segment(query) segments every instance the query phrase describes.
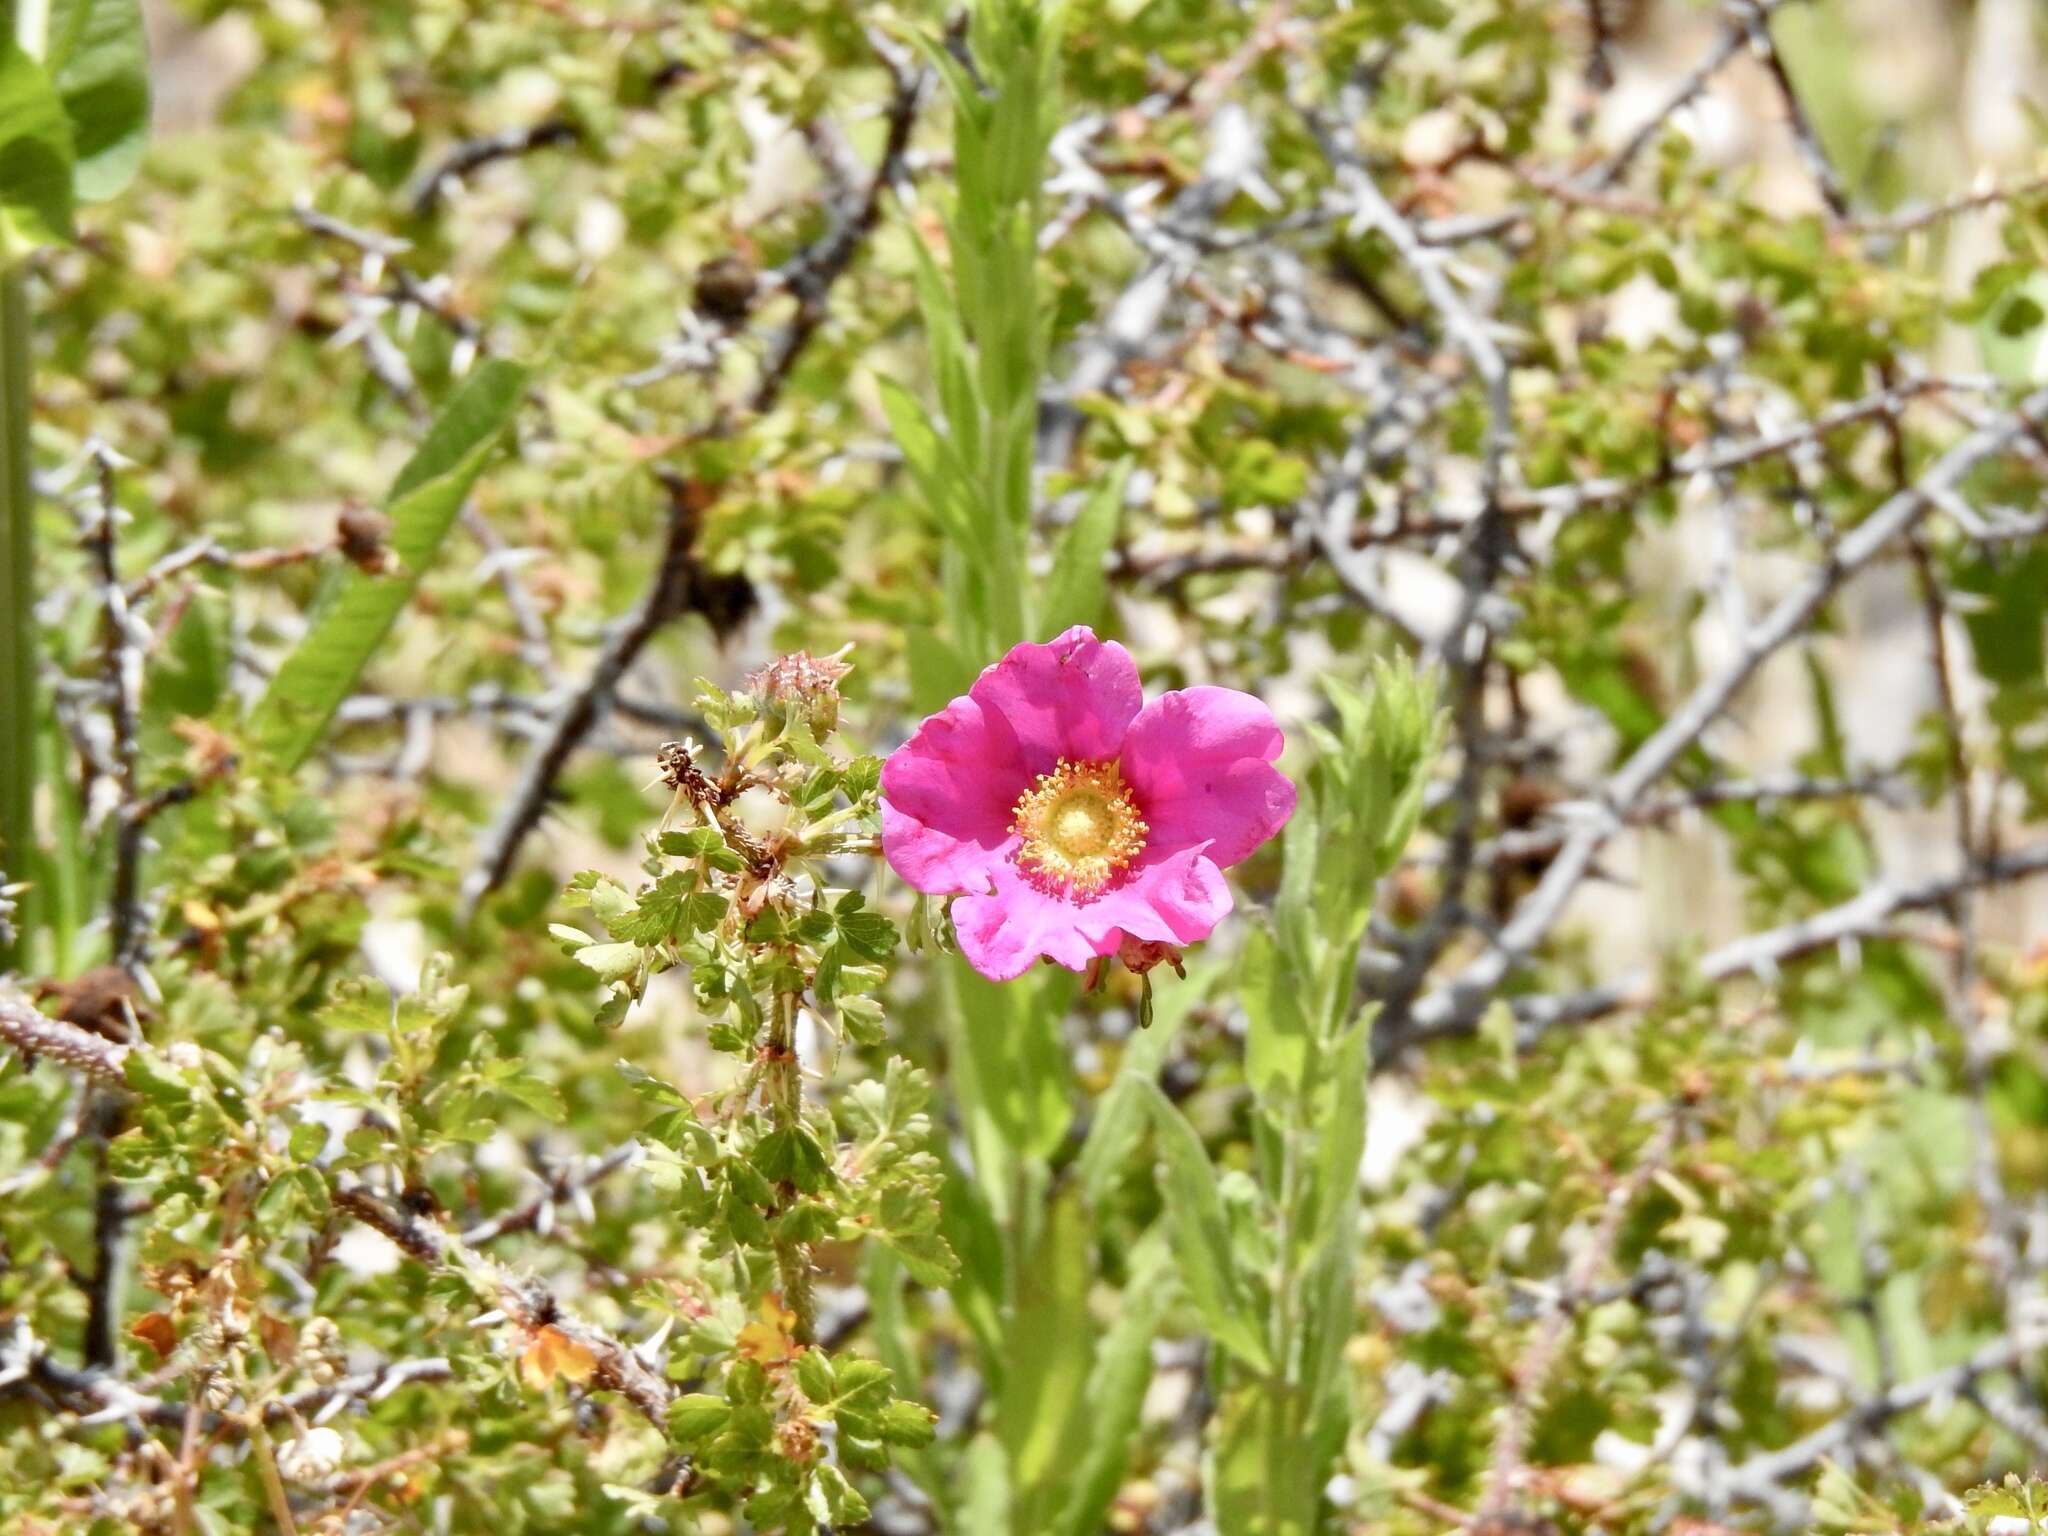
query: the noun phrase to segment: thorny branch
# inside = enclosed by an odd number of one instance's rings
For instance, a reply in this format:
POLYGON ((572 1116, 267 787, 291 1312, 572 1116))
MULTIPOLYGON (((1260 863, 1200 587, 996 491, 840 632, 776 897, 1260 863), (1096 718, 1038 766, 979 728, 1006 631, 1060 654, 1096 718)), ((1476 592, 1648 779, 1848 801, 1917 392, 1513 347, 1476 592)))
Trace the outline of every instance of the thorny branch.
POLYGON ((336 1206, 378 1231, 420 1263, 464 1276, 489 1289, 504 1317, 531 1333, 550 1327, 589 1352, 595 1363, 594 1382, 603 1389, 617 1391, 657 1428, 666 1429, 666 1409, 677 1391, 659 1367, 605 1331, 568 1314, 548 1286, 475 1252, 467 1243, 430 1220, 414 1215, 365 1186, 348 1186, 335 1191, 336 1206))
POLYGON ((1803 634, 1816 614, 1852 576, 1889 549, 1977 464, 2007 448, 2048 414, 2048 390, 2030 395, 2011 417, 1973 433, 1946 453, 1917 483, 1899 491, 1834 546, 1825 560, 1746 634, 1736 655, 1726 666, 1704 679, 1666 720, 1611 776, 1595 798, 1599 810, 1574 831, 1540 880, 1485 952, 1442 988, 1421 998, 1406 1018, 1389 1024, 1389 1038, 1399 1040, 1411 1029, 1427 1035, 1467 1026, 1508 974, 1553 929, 1601 847, 1633 805, 1697 742, 1769 656, 1803 634))
MULTIPOLYGON (((465 910, 470 911, 509 875, 525 839, 542 818, 558 777, 590 731, 609 711, 616 691, 648 643, 675 618, 697 606, 695 543, 706 507, 701 487, 671 487, 672 510, 654 580, 627 619, 612 631, 585 680, 564 696, 545 736, 529 758, 503 812, 482 841, 461 889, 465 910)), ((772 411, 804 350, 825 320, 830 293, 852 265, 879 217, 882 195, 901 174, 923 78, 886 38, 870 38, 893 77, 887 143, 869 182, 839 214, 834 230, 793 257, 778 282, 797 298, 796 314, 772 346, 748 403, 751 415, 772 411)))
MULTIPOLYGON (((1375 1056, 1384 1062, 1421 1041, 1469 1032, 1496 999, 1508 1002, 1526 1047, 1554 1027, 1683 1000, 1689 987, 1753 976, 1768 989, 1801 957, 1897 940, 1937 950, 1977 1126, 1974 1181, 2006 1292, 2008 1336, 1963 1366, 1856 1398, 1839 1418, 1782 1453, 1730 1467, 1704 1462, 1694 1491, 1713 1510, 1752 1501, 1786 1522, 1804 1519, 1805 1499, 1786 1486, 1845 1451, 1897 1457, 1883 1435, 1889 1421, 1953 1392, 1968 1395, 2024 1442, 2040 1420, 2025 1395, 1984 1386, 2039 1350, 2023 1325, 2033 1285, 2012 1283, 2027 1214, 2003 1188, 1983 1130, 1990 1045, 1978 1003, 1979 899, 2048 874, 2048 849, 1999 846, 1997 786, 1982 788, 1950 654, 1959 620, 1930 578, 1933 544, 1952 535, 1986 550, 2039 537, 2043 520, 2032 505, 1988 503, 1979 488, 2015 464, 2041 469, 2047 393, 2014 400, 1998 380, 1935 373, 1904 357, 1861 398, 1796 412, 1742 373, 1745 338, 1731 333, 1701 436, 1667 435, 1653 469, 1523 483, 1509 391, 1517 334, 1497 316, 1487 247, 1513 258, 1530 227, 1598 212, 1666 211, 1626 190, 1654 146, 1733 69, 1753 68, 1769 90, 1830 242, 1873 251, 1970 213, 2038 201, 2044 178, 2024 176, 1888 215, 1861 212, 1824 146, 1771 28, 1792 0, 1727 0, 1709 45, 1611 151, 1572 175, 1517 165, 1521 204, 1476 220, 1418 212, 1426 189, 1399 196, 1386 163, 1351 152, 1342 128, 1317 127, 1336 185, 1319 206, 1246 230, 1208 217, 1220 198, 1262 198, 1258 140, 1181 190, 1164 215, 1145 211, 1156 186, 1116 187, 1089 153, 1100 126, 1073 124, 1054 143, 1055 189, 1070 194, 1067 220, 1097 209, 1125 231, 1146 258, 1132 284, 1076 350, 1075 392, 1124 390, 1135 368, 1195 336, 1231 337, 1340 380, 1357 392, 1358 444, 1294 505, 1275 507, 1269 538, 1194 538, 1121 551, 1112 575, 1134 593, 1192 607, 1210 578, 1254 572, 1367 609, 1407 643, 1450 664, 1458 767, 1437 796, 1446 831, 1416 862, 1437 877, 1433 901, 1403 934, 1376 924, 1366 970, 1381 1001, 1375 1056), (1813 796, 1896 808, 1911 798, 1902 764, 1847 774, 1726 778, 1714 755, 1732 711, 1772 658, 1805 648, 1859 575, 1897 562, 1918 573, 1953 812, 1954 857, 1940 874, 1874 878, 1852 898, 1709 947, 1687 967, 1633 969, 1577 992, 1513 995, 1525 967, 1562 927, 1618 837, 1702 806, 1813 796), (1731 648, 1662 711, 1662 724, 1591 780, 1559 785, 1540 825, 1511 825, 1481 767, 1488 759, 1554 773, 1556 751, 1523 735, 1514 675, 1485 667, 1488 644, 1519 621, 1505 600, 1520 558, 1542 561, 1575 518, 1635 518, 1649 499, 1674 492, 1701 501, 1739 541, 1743 506, 1782 496, 1812 541, 1805 573, 1758 607, 1729 580, 1731 648), (1891 483, 1871 508, 1831 521, 1815 488, 1852 451, 1841 441, 1872 427, 1893 446, 1891 483), (1338 229, 1375 238, 1394 259, 1383 267, 1344 245, 1327 262, 1384 327, 1360 336, 1327 315, 1314 251, 1338 229), (1475 406, 1485 434, 1448 480, 1424 435, 1441 426, 1446 388, 1475 406), (1386 576, 1396 560, 1450 569, 1456 580, 1439 613, 1425 614, 1386 576), (1899 449, 1906 423, 1944 417, 1965 428, 1937 458, 1915 466, 1899 449), (1468 887, 1506 871, 1534 878, 1495 925, 1468 887)), ((1067 465, 1075 437, 1062 413, 1049 409, 1042 458, 1067 465)), ((1598 84, 1607 13, 1591 6, 1589 83, 1598 84)), ((1505 1467, 1522 1454, 1512 1422, 1496 1448, 1505 1467)), ((1164 90, 1144 110, 1177 110, 1164 90)))

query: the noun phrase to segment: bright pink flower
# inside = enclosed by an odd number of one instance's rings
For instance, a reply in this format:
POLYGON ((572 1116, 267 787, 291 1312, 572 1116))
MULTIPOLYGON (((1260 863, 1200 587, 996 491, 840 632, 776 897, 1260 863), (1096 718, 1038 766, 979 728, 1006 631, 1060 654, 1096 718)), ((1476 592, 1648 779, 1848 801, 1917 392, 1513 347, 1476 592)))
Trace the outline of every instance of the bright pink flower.
POLYGON ((1284 739, 1267 706, 1249 695, 1215 686, 1172 691, 1143 706, 1137 667, 1125 648, 1077 625, 1047 644, 1020 644, 918 730, 883 766, 882 807, 884 857, 908 884, 931 895, 957 895, 951 914, 963 953, 978 971, 996 981, 1017 978, 1041 955, 1075 971, 1118 951, 1124 939, 1178 947, 1205 938, 1233 905, 1220 869, 1242 861, 1283 827, 1295 807, 1295 786, 1273 767, 1284 739))

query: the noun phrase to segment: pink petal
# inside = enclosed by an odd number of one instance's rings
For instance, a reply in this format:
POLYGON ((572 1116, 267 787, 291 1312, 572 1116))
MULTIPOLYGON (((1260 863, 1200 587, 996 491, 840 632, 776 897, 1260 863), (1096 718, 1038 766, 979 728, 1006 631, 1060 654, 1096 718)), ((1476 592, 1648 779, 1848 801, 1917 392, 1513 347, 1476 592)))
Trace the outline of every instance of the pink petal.
POLYGON ((1208 844, 1207 857, 1221 867, 1241 862, 1285 825, 1295 807, 1296 787, 1272 766, 1285 740, 1267 705, 1251 695, 1221 687, 1205 686, 1165 693, 1144 708, 1130 726, 1122 751, 1121 768, 1148 826, 1148 847, 1166 851, 1208 844))
POLYGON ((994 870, 1005 863, 1016 840, 1010 829, 1014 805, 1034 779, 1007 719, 970 697, 961 697, 925 720, 909 741, 886 760, 882 773, 883 853, 889 865, 913 888, 928 893, 985 892, 991 888, 994 870))
POLYGON ((1114 924, 1100 941, 1114 948, 1122 937, 1185 946, 1206 938, 1233 906, 1233 896, 1216 863, 1200 846, 1164 853, 1141 861, 1123 882, 1106 890, 1082 909, 1091 934, 1102 924, 1114 924))
POLYGON ((961 952, 979 973, 994 981, 1007 981, 1022 975, 1041 955, 1075 972, 1085 969, 1095 955, 1114 952, 1120 940, 1113 926, 1105 932, 1087 920, 1089 909, 1032 884, 1011 865, 997 870, 993 894, 964 896, 953 902, 951 913, 961 952))
POLYGON ((1122 645, 1098 640, 1090 628, 1076 625, 1046 644, 1022 643, 981 674, 970 690, 970 698, 1008 721, 1032 775, 1051 771, 1062 757, 1085 763, 1116 759, 1131 721, 1138 713, 1143 697, 1136 665, 1122 645))
POLYGON ((1034 882, 1011 864, 998 869, 993 894, 960 897, 950 909, 961 950, 974 968, 992 980, 1014 980, 1041 956, 1074 971, 1085 970, 1094 957, 1116 953, 1126 937, 1181 946, 1206 938, 1234 903, 1220 869, 1198 848, 1179 851, 1136 866, 1122 883, 1081 902, 1034 882))

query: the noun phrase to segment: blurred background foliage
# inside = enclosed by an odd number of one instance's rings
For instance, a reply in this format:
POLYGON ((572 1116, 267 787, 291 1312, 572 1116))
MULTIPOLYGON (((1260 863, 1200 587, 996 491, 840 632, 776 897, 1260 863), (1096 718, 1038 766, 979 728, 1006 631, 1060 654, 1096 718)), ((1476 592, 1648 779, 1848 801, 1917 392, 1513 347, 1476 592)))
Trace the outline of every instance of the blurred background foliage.
POLYGON ((2024 1, 1069 0, 1055 27, 1029 7, 618 0, 149 6, 154 130, 138 177, 19 259, 33 364, 35 704, 3 722, 11 760, 36 764, 36 851, 16 851, 11 993, 129 1053, 118 1086, 90 1045, 13 1026, 0 1095, 0 1521, 20 1532, 254 1530, 358 1531, 1396 1532, 2020 1529, 2048 1443, 2048 972, 2038 824, 2048 803, 2043 533, 2042 18, 2024 1), (738 906, 642 924, 646 884, 711 847, 666 845, 659 742, 692 736, 723 762, 766 707, 742 681, 780 653, 852 651, 803 816, 872 813, 865 768, 1012 642, 1086 620, 1133 648, 1151 690, 1216 681, 1272 701, 1307 797, 1290 837, 1238 872, 1238 912, 1177 978, 981 982, 944 954, 943 921, 847 843, 817 855, 838 908, 791 964, 875 969, 801 1022, 813 1127, 855 1192, 816 1221, 818 1377, 801 1380, 773 1259, 688 1127, 750 1079, 761 1019, 710 971, 786 996, 738 906), (463 465, 387 633, 365 622, 333 724, 286 751, 271 727, 318 691, 282 665, 351 587, 389 593, 433 422, 463 465))

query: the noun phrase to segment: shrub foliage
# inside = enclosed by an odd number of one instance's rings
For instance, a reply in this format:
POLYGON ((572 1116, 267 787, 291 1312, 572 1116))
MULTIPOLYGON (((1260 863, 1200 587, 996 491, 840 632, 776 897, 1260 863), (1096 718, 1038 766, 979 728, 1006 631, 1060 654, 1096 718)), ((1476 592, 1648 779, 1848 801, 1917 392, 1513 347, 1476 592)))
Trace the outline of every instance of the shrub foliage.
POLYGON ((2042 1514, 2048 998, 2027 883, 2048 871, 2048 772, 2041 183, 1903 186, 1840 91, 1843 9, 1751 0, 1699 8, 1699 56, 1615 127, 1616 5, 1493 0, 977 0, 972 6, 603 0, 165 6, 151 60, 134 0, 17 4, 0 51, 0 1042, 0 1523, 19 1532, 1324 1532, 2032 1529, 2042 1514), (880 858, 881 758, 1009 648, 1082 623, 1125 640, 1155 687, 1223 683, 1273 702, 1301 800, 1283 838, 1234 872, 1236 913, 1170 968, 981 979, 957 957, 944 903, 909 893, 880 858), (1794 191, 1706 152, 1694 106, 1736 72, 1783 134, 1794 191))

